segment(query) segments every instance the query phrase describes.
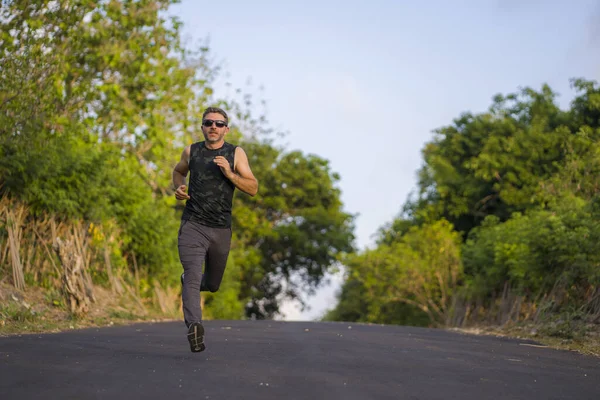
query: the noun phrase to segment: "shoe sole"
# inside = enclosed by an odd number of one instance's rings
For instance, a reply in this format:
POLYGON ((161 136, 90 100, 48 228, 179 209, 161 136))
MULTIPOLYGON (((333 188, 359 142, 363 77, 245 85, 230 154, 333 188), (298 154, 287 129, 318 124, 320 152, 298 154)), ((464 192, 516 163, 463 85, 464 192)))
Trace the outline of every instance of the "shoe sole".
POLYGON ((189 332, 187 336, 190 344, 190 348, 192 352, 201 352, 205 350, 205 345, 203 341, 204 333, 204 329, 202 325, 198 323, 193 323, 191 328, 191 332, 189 332))

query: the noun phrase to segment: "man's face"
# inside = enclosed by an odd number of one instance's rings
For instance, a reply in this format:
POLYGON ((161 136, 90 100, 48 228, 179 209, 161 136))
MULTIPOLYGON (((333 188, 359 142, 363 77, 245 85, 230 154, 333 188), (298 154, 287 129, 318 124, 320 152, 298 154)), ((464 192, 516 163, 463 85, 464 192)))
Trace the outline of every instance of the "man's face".
POLYGON ((218 113, 208 113, 204 118, 202 125, 202 129, 205 139, 209 143, 217 143, 223 140, 224 137, 229 130, 229 127, 225 125, 226 122, 224 117, 218 113))

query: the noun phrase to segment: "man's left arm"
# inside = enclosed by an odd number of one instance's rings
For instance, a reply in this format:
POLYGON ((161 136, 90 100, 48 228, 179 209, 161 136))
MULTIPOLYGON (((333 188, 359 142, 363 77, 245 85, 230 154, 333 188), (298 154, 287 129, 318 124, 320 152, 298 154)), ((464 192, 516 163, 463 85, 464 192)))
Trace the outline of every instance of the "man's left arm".
POLYGON ((231 170, 229 163, 224 157, 220 156, 215 157, 215 162, 221 169, 224 175, 240 190, 251 196, 255 196, 258 191, 258 182, 251 170, 247 156, 245 152, 241 147, 237 147, 235 151, 234 164, 234 171, 231 170))

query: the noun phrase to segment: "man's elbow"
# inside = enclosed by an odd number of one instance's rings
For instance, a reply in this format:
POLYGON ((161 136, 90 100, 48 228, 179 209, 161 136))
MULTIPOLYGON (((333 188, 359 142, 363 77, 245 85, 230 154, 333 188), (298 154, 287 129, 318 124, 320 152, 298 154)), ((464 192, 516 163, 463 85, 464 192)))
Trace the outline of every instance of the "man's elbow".
POLYGON ((249 194, 253 197, 258 193, 258 183, 259 182, 255 181, 255 185, 254 186, 249 194))

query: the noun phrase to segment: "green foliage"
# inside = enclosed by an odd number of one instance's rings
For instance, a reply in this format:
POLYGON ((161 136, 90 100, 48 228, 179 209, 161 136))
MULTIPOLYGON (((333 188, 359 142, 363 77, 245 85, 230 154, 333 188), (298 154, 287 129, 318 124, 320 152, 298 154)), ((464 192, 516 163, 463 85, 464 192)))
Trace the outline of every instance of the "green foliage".
POLYGON ((0 307, 0 320, 11 322, 33 322, 38 320, 42 315, 41 315, 28 305, 24 305, 18 302, 8 302, 0 307))
POLYGON ((501 293, 506 282, 518 293, 535 297, 543 293, 550 293, 558 282, 568 291, 571 298, 583 300, 587 285, 600 285, 600 225, 597 212, 592 211, 589 204, 581 200, 573 199, 553 209, 549 210, 534 209, 524 215, 516 214, 505 223, 500 223, 496 217, 490 216, 485 220, 483 225, 473 230, 464 247, 464 259, 465 271, 469 278, 467 285, 472 295, 487 298, 501 293))
POLYGON ((553 91, 545 84, 539 92, 526 88, 507 96, 496 95, 488 112, 477 115, 465 112, 450 125, 436 130, 436 137, 423 148, 424 166, 419 172, 419 188, 416 196, 403 205, 402 215, 380 228, 376 248, 347 258, 352 274, 342 288, 339 305, 326 317, 379 322, 393 318, 388 312, 409 316, 409 311, 385 309, 396 300, 420 307, 433 323, 453 323, 466 320, 473 309, 477 312, 501 312, 528 318, 542 318, 544 313, 560 313, 569 310, 596 310, 591 305, 600 286, 600 227, 598 223, 600 190, 597 178, 600 172, 600 88, 596 82, 578 79, 571 82, 577 93, 569 110, 559 110, 553 91), (440 221, 448 221, 461 238, 452 241, 453 251, 440 257, 436 252, 436 238, 426 232, 440 221), (451 284, 453 301, 448 304, 448 294, 435 287, 435 276, 447 270, 447 265, 456 265, 457 279, 451 284), (429 295, 427 301, 417 296, 420 291, 429 295))
POLYGON ((397 303, 403 303, 419 310, 423 313, 414 313, 417 320, 422 323, 422 314, 426 314, 431 324, 442 324, 451 316, 452 304, 458 283, 462 276, 462 265, 460 257, 460 238, 447 221, 442 220, 429 224, 411 228, 395 242, 366 251, 362 254, 349 256, 345 261, 351 272, 354 289, 358 282, 364 290, 361 297, 365 299, 367 306, 366 319, 370 322, 378 322, 391 319, 387 314, 388 310, 411 311, 409 307, 398 307, 397 303))
MULTIPOLYGON (((544 199, 539 194, 540 183, 555 176, 564 166, 568 148, 574 133, 584 127, 573 123, 575 111, 561 111, 554 101, 555 95, 548 86, 544 86, 540 93, 528 88, 506 96, 497 95, 489 112, 478 115, 465 113, 450 126, 437 129, 435 139, 426 145, 423 151, 425 165, 420 172, 420 195, 414 206, 421 214, 432 208, 437 211, 435 217, 445 217, 466 235, 474 227, 480 224, 487 215, 494 215, 505 221, 515 212, 520 212, 544 203, 544 199)), ((585 88, 594 91, 594 87, 576 80, 575 86, 581 90, 585 88)), ((586 93, 574 100, 573 105, 580 104, 584 97, 593 97, 593 93, 586 93)), ((581 104, 579 113, 590 112, 581 104)))
POLYGON ((58 4, 45 1, 26 8, 23 1, 13 1, 3 11, 8 18, 3 22, 2 63, 7 66, 2 75, 3 100, 10 112, 2 113, 0 177, 4 194, 10 193, 40 213, 45 211, 69 218, 83 218, 98 222, 115 218, 121 227, 123 251, 136 254, 146 271, 159 278, 178 266, 173 251, 172 232, 176 231, 175 215, 164 197, 170 176, 171 163, 178 151, 169 152, 176 137, 184 138, 181 129, 190 126, 188 112, 194 112, 194 103, 203 97, 194 92, 200 81, 193 78, 195 69, 179 65, 186 56, 179 44, 177 26, 168 29, 160 14, 170 2, 164 1, 128 2, 111 1, 98 4, 82 1, 58 4), (22 76, 25 82, 37 81, 36 85, 17 84, 12 76, 22 76), (171 124, 176 119, 184 125, 171 124))
MULTIPOLYGON (((247 95, 241 103, 233 99, 215 98, 212 84, 220 69, 210 63, 208 47, 188 49, 180 39, 181 22, 174 18, 167 19, 166 12, 174 0, 110 0, 98 2, 76 0, 67 2, 14 0, 5 2, 0 10, 0 106, 0 194, 28 204, 36 215, 54 215, 63 220, 74 218, 96 224, 107 235, 99 245, 110 247, 110 258, 116 269, 139 267, 141 292, 152 297, 152 280, 177 284, 179 265, 176 240, 181 207, 175 200, 171 188, 172 169, 185 146, 202 139, 200 125, 202 110, 209 105, 218 105, 229 111, 233 127, 228 140, 244 146, 260 184, 259 195, 254 198, 238 193, 235 198, 232 261, 232 286, 222 290, 223 296, 208 297, 217 316, 238 317, 240 304, 252 304, 245 313, 258 319, 275 315, 281 296, 295 297, 302 288, 291 286, 283 293, 283 281, 297 277, 309 290, 315 287, 340 253, 351 250, 353 217, 343 212, 336 183, 339 177, 329 169, 328 162, 316 156, 274 147, 264 116, 254 117, 247 110, 253 103, 247 95)), ((99 283, 108 279, 104 268, 92 272, 99 283)))
POLYGON ((361 281, 351 276, 347 276, 344 284, 341 288, 338 297, 339 303, 325 314, 322 319, 325 321, 339 321, 362 322, 369 322, 367 318, 369 302, 365 295, 365 287, 361 281))
POLYGON ((214 293, 208 292, 202 292, 201 295, 205 298, 204 302, 205 308, 203 312, 207 319, 243 319, 245 310, 244 309, 245 304, 239 299, 239 295, 241 288, 241 270, 233 260, 236 257, 230 257, 228 261, 223 280, 218 292, 214 293))
POLYGON ((252 304, 248 307, 247 316, 254 318, 269 318, 277 312, 281 295, 299 299, 299 291, 311 292, 318 286, 323 276, 342 254, 353 251, 353 216, 343 211, 339 189, 335 186, 340 177, 331 171, 327 161, 315 155, 305 155, 298 151, 287 152, 268 144, 259 144, 255 142, 242 142, 248 153, 251 165, 260 183, 259 194, 255 197, 237 196, 233 223, 242 234, 240 240, 247 247, 249 254, 247 260, 239 260, 245 283, 242 288, 242 294, 252 299, 252 304), (299 277, 301 284, 296 283, 299 277))
POLYGON ((374 302, 382 307, 375 318, 369 312, 370 303, 374 300, 365 295, 366 288, 359 279, 350 276, 342 287, 339 294, 339 304, 335 307, 331 309, 323 316, 322 320, 327 321, 338 321, 361 322, 367 323, 372 322, 384 324, 409 325, 416 326, 427 326, 431 323, 429 316, 415 305, 400 301, 390 301, 374 302))

